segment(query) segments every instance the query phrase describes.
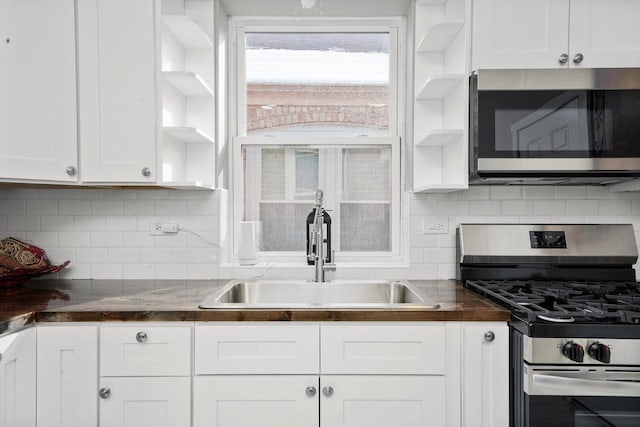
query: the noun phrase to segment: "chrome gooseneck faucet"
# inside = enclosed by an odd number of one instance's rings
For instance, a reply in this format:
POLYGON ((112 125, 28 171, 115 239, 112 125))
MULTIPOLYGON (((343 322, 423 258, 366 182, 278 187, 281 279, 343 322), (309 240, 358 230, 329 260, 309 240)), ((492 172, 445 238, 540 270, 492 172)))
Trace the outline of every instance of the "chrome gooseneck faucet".
POLYGON ((323 191, 319 189, 316 191, 315 208, 313 226, 309 242, 308 255, 312 260, 315 267, 314 282, 321 283, 325 281, 325 270, 335 271, 335 265, 333 262, 333 254, 331 254, 330 263, 325 263, 324 244, 324 232, 323 230, 324 216, 325 209, 323 207, 323 191))

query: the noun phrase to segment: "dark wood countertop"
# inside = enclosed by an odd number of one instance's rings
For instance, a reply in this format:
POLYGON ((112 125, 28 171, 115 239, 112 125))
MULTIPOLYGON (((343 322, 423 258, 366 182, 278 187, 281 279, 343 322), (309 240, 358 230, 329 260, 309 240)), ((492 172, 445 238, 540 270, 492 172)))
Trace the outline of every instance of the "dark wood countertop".
POLYGON ((317 309, 283 310, 279 309, 207 310, 199 309, 198 304, 226 283, 228 280, 56 280, 34 280, 25 285, 11 288, 0 289, 0 334, 23 327, 34 322, 90 322, 113 321, 505 321, 509 319, 509 312, 464 288, 453 280, 435 281, 410 281, 425 295, 440 303, 441 307, 435 310, 427 309, 396 310, 350 309, 317 309))

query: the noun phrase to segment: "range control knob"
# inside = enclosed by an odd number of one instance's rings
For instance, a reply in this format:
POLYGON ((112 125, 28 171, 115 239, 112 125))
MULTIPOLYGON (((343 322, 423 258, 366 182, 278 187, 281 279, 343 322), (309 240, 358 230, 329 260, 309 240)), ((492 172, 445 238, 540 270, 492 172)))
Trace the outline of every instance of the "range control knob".
POLYGON ((609 346, 601 343, 592 343, 588 348, 588 353, 590 357, 599 361, 603 363, 610 363, 611 353, 609 346))
POLYGON ((583 346, 579 344, 572 341, 570 341, 563 346, 562 351, 563 355, 568 358, 576 362, 583 362, 584 356, 584 351, 583 346))

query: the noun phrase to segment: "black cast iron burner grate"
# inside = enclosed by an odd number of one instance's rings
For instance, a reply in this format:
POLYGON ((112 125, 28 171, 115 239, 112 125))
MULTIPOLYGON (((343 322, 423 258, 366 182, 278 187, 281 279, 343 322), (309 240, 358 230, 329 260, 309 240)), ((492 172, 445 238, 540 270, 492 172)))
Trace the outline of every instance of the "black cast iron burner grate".
POLYGON ((467 280, 464 285, 479 293, 488 296, 512 309, 515 314, 526 317, 527 321, 532 322, 539 320, 554 322, 607 323, 623 323, 640 324, 640 283, 627 281, 551 281, 521 280, 467 280))

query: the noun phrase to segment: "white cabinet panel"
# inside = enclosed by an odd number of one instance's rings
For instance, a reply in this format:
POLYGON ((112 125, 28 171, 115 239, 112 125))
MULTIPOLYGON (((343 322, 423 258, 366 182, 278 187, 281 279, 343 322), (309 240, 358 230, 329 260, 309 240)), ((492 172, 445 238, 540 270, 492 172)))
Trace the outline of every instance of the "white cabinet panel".
POLYGON ((276 325, 259 324, 225 325, 221 324, 195 325, 195 375, 210 374, 310 374, 319 372, 319 330, 317 325, 276 325))
POLYGON ((429 374, 444 375, 446 354, 445 324, 438 322, 429 322, 418 326, 402 325, 323 325, 321 331, 322 350, 321 369, 322 374, 429 374))
POLYGON ((0 427, 36 427, 36 332, 33 327, 24 331, 11 334, 0 338, 0 427))
POLYGON ((627 67, 640 67, 640 26, 638 22, 640 15, 640 2, 636 0, 571 0, 571 6, 569 50, 571 65, 575 67, 604 68, 627 67), (573 62, 574 57, 579 54, 585 59, 578 63, 573 62))
POLYGON ((38 381, 37 392, 38 400, 37 411, 38 427, 86 427, 97 426, 98 416, 98 405, 96 394, 98 387, 98 351, 97 326, 39 326, 37 330, 38 352, 37 361, 38 381))
POLYGON ((474 0, 473 5, 473 69, 494 68, 551 68, 566 67, 568 64, 560 64, 559 59, 562 54, 568 54, 569 22, 569 0, 474 0))
POLYGON ((202 376, 194 378, 194 427, 317 427, 319 418, 318 391, 319 381, 317 376, 202 376))
POLYGON ((463 380, 462 411, 463 427, 506 427, 509 422, 509 411, 508 407, 509 393, 509 348, 508 327, 505 322, 468 322, 463 324, 462 373, 463 380))
POLYGON ((150 0, 78 0, 78 49, 80 132, 82 166, 81 177, 84 182, 107 182, 154 183, 156 179, 157 123, 157 88, 156 1, 150 0), (144 176, 142 170, 149 168, 149 176, 144 176))
POLYGON ((186 376, 191 374, 191 326, 151 326, 147 324, 139 324, 135 326, 123 326, 101 327, 100 332, 100 376, 186 376))
POLYGON ((441 426, 447 425, 445 407, 445 377, 439 376, 321 376, 320 418, 322 427, 408 427, 441 426))
POLYGON ((68 181, 75 182, 77 177, 66 173, 68 167, 77 167, 76 75, 76 34, 74 0, 0 0, 0 134, 0 179, 68 181))
POLYGON ((108 397, 100 399, 100 427, 128 427, 132 426, 141 427, 191 427, 191 421, 190 413, 191 407, 191 389, 190 378, 186 377, 161 378, 101 378, 100 385, 102 390, 109 390, 108 397))

